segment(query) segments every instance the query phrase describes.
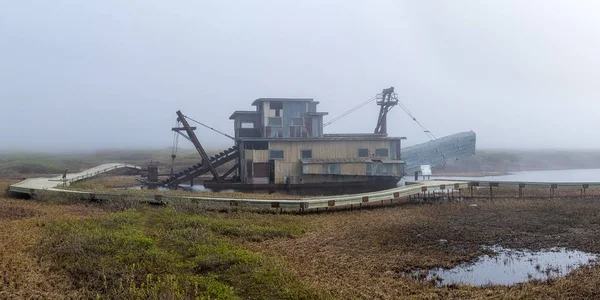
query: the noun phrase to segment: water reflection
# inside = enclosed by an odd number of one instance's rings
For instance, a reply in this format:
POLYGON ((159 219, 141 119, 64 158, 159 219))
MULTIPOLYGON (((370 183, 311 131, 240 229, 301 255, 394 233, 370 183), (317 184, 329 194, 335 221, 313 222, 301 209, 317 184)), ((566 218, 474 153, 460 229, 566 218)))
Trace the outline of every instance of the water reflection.
POLYGON ((596 261, 598 255, 579 251, 560 248, 554 248, 542 251, 526 251, 509 249, 497 246, 486 248, 498 254, 491 256, 485 255, 481 257, 474 263, 460 265, 452 269, 447 270, 439 268, 414 272, 412 275, 418 279, 435 280, 438 286, 454 284, 460 284, 476 286, 497 285, 510 285, 531 280, 544 280, 564 276, 579 267, 596 261))

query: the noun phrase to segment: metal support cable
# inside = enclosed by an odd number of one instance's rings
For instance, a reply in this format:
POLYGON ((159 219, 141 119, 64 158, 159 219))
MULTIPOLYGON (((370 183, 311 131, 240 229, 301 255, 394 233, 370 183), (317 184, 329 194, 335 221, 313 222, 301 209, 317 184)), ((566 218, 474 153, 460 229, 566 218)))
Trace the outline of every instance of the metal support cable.
POLYGON ((227 134, 216 129, 198 121, 191 118, 187 116, 184 116, 185 118, 198 124, 216 132, 231 139, 235 141, 235 138, 227 134))
POLYGON ((376 100, 376 97, 373 97, 368 100, 345 112, 329 121, 323 124, 323 128, 346 116, 363 107, 375 100, 376 100))
POLYGON ((418 124, 423 131, 431 140, 435 140, 437 139, 434 134, 430 131, 416 119, 416 118, 401 101, 398 101, 399 106, 408 114, 410 118, 418 124))

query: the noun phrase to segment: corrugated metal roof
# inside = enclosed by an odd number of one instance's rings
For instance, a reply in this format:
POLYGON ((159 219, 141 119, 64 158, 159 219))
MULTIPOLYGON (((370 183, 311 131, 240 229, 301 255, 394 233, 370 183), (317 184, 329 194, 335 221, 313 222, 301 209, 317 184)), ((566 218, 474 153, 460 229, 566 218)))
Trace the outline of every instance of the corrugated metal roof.
POLYGON ((261 103, 267 101, 274 101, 293 102, 315 102, 314 99, 310 98, 259 98, 252 102, 253 107, 259 103, 261 103))
POLYGON ((258 111, 236 111, 228 118, 231 119, 235 119, 235 115, 240 114, 260 114, 260 112, 258 111))

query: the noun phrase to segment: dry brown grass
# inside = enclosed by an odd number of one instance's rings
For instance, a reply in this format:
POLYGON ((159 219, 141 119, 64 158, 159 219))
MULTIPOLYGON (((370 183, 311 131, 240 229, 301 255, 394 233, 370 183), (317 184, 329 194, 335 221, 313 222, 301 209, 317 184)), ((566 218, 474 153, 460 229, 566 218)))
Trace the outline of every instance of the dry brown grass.
MULTIPOLYGON (((56 205, 25 200, 8 199, 2 196, 0 201, 0 299, 47 299, 78 298, 78 292, 72 289, 69 279, 49 273, 41 266, 37 258, 33 253, 34 247, 38 244, 45 225, 50 221, 65 215, 70 215, 78 217, 84 217, 91 214, 99 214, 103 211, 80 204, 68 205, 56 205)), ((0 184, 4 189, 10 184, 14 183, 19 180, 1 180, 0 184)))
POLYGON ((600 268, 583 269, 566 278, 550 283, 527 283, 511 287, 476 288, 464 287, 437 288, 430 283, 416 281, 404 275, 407 270, 436 267, 451 267, 461 262, 472 260, 482 253, 480 245, 501 245, 506 247, 535 249, 558 246, 600 253, 600 201, 592 199, 530 200, 503 199, 492 201, 476 201, 418 205, 409 205, 379 209, 306 216, 319 230, 293 240, 274 240, 256 245, 256 249, 274 255, 282 255, 289 262, 294 274, 305 281, 310 287, 332 293, 341 298, 373 298, 394 299, 411 297, 425 298, 597 298, 600 294, 600 268), (441 244, 441 238, 449 242, 441 244), (477 207, 468 206, 475 203, 477 207))
MULTIPOLYGON (((500 245, 510 248, 540 249, 558 246, 600 254, 600 197, 577 198, 578 190, 557 190, 557 199, 548 199, 549 190, 526 189, 526 194, 538 198, 516 199, 517 189, 498 189, 494 200, 478 199, 456 202, 405 204, 392 207, 300 215, 265 215, 244 213, 243 220, 249 224, 264 222, 277 227, 278 222, 303 224, 307 232, 296 238, 276 237, 264 240, 241 240, 240 245, 246 249, 257 251, 268 257, 282 258, 293 277, 311 289, 343 299, 408 299, 597 299, 600 295, 600 267, 594 266, 577 270, 567 277, 543 282, 530 282, 508 287, 497 286, 477 288, 464 286, 436 287, 433 283, 417 281, 404 275, 406 271, 436 267, 451 267, 463 262, 472 260, 483 253, 480 245, 500 245)), ((38 244, 44 227, 51 220, 70 214, 78 218, 105 213, 100 208, 82 205, 5 199, 0 201, 0 271, 0 298, 46 298, 81 297, 81 292, 75 289, 70 279, 50 272, 39 265, 33 247, 38 244)), ((211 214, 206 220, 214 220, 231 215, 211 214)), ((479 190, 477 196, 485 196, 488 190, 479 190)), ((588 194, 597 195, 600 191, 589 190, 588 194)))

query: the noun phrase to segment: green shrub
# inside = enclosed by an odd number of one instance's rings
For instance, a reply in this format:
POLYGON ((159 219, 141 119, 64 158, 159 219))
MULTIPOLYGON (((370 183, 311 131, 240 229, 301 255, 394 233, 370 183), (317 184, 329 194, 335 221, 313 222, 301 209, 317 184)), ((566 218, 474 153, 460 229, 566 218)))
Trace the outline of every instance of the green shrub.
MULTIPOLYGON (((284 264, 243 248, 235 241, 259 241, 275 238, 286 238, 296 236, 302 231, 298 225, 287 224, 280 228, 270 225, 278 223, 247 215, 207 213, 203 215, 192 215, 177 212, 171 209, 149 209, 141 210, 129 210, 86 219, 67 218, 56 220, 46 227, 46 233, 37 252, 42 262, 48 265, 50 272, 63 272, 72 279, 75 288, 84 291, 90 297, 125 299, 186 299, 190 298, 209 299, 235 299, 239 297, 250 299, 287 299, 318 298, 318 294, 311 293, 285 271, 284 264)), ((295 219, 284 219, 280 222, 287 223, 295 219)))

